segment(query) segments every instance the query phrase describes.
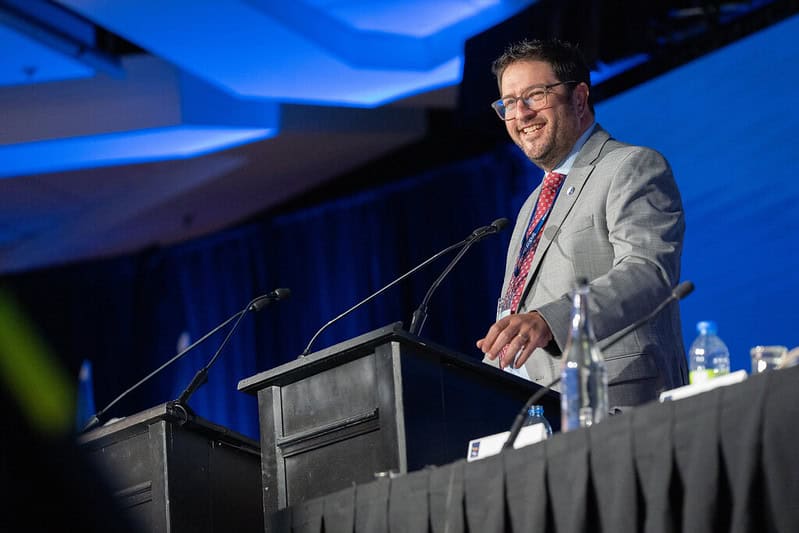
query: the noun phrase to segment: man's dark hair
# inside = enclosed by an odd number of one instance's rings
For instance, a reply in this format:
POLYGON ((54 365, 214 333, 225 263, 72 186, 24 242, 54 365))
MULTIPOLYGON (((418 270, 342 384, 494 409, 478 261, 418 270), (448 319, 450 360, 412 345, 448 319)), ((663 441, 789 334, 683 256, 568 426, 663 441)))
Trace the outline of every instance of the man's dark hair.
POLYGON ((593 96, 590 91, 591 85, 590 70, 581 51, 573 44, 553 38, 552 40, 524 40, 510 44, 500 56, 492 63, 492 71, 496 78, 501 91, 501 77, 507 67, 512 64, 519 61, 542 61, 548 63, 559 81, 575 81, 585 83, 589 88, 589 97, 588 102, 589 108, 593 113, 593 96))

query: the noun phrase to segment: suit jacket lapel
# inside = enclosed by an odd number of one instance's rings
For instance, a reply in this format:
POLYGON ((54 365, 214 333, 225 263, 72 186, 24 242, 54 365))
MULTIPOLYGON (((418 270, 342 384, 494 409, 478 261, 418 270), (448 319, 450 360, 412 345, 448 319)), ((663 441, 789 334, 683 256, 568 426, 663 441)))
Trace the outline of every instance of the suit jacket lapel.
POLYGON ((502 296, 506 295, 521 248, 533 209, 535 205, 535 200, 538 196, 541 185, 539 185, 528 197, 525 201, 517 216, 517 220, 511 238, 507 257, 505 274, 502 289, 502 296))
POLYGON ((543 233, 539 241, 525 284, 522 300, 523 302, 533 280, 537 277, 537 270, 546 253, 557 234, 562 223, 574 206, 580 194, 585 183, 591 174, 603 147, 611 136, 597 124, 595 130, 587 140, 579 152, 571 169, 563 184, 546 222, 543 233), (569 195, 569 190, 573 188, 573 192, 569 195))

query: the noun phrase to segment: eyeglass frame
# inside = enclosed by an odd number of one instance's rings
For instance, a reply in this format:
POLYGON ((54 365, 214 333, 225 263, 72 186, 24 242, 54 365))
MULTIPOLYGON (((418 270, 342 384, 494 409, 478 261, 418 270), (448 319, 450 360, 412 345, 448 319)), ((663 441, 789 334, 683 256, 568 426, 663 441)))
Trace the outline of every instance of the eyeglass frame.
POLYGON ((509 118, 505 118, 500 110, 500 106, 505 107, 502 100, 513 99, 517 105, 519 101, 523 101, 525 106, 529 109, 534 111, 538 111, 544 108, 547 104, 548 100, 548 96, 553 88, 562 85, 573 84, 578 84, 581 82, 575 80, 563 81, 550 84, 538 85, 534 85, 527 88, 521 94, 525 94, 534 89, 543 89, 543 106, 537 108, 533 107, 533 103, 532 96, 526 98, 522 96, 518 98, 515 97, 501 98, 495 101, 490 104, 502 121, 514 120, 516 116, 509 118))

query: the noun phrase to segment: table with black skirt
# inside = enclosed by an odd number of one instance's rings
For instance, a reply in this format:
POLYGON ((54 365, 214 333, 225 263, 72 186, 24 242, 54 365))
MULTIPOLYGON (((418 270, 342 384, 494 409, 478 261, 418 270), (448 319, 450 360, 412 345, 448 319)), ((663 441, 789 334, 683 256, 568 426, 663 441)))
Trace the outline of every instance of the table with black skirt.
POLYGON ((519 532, 526 531, 580 532, 589 531, 618 532, 799 532, 799 366, 748 377, 745 381, 677 401, 648 404, 609 418, 594 427, 555 435, 546 441, 474 462, 461 461, 359 485, 280 510, 273 515, 268 530, 315 533, 358 532, 519 532))

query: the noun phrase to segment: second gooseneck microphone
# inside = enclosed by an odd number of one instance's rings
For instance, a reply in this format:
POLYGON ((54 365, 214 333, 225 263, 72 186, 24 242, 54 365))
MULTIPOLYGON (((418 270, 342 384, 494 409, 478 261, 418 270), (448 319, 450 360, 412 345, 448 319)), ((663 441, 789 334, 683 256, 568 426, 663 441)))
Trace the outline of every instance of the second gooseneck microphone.
POLYGON ((249 312, 256 312, 270 304, 287 298, 291 291, 287 288, 278 288, 267 294, 258 297, 249 302, 246 307, 230 317, 190 345, 185 348, 169 360, 123 392, 107 405, 92 416, 82 429, 83 433, 101 424, 106 413, 115 405, 130 393, 135 390, 165 369, 182 358, 207 339, 234 320, 237 320, 211 360, 201 369, 176 401, 171 402, 186 409, 185 404, 189 397, 203 384, 207 381, 208 370, 217 358, 243 316, 249 312))
POLYGON ((487 235, 495 233, 503 228, 508 224, 508 220, 504 218, 493 222, 491 225, 481 227, 474 230, 467 238, 447 247, 396 279, 343 312, 326 323, 315 333, 302 353, 299 357, 305 356, 309 354, 312 346, 321 333, 334 323, 364 305, 401 281, 405 279, 445 254, 455 249, 461 248, 460 252, 453 261, 445 272, 446 273, 470 246, 487 235))
POLYGON ((222 350, 229 340, 241 321, 245 314, 249 312, 257 312, 270 304, 284 299, 289 297, 291 293, 290 289, 286 288, 277 288, 271 292, 256 298, 249 303, 243 310, 238 313, 238 317, 232 328, 231 328, 213 356, 204 367, 199 370, 186 388, 181 393, 178 397, 175 403, 186 408, 189 397, 201 386, 207 382, 209 370, 220 355, 222 350))
POLYGON ((491 223, 489 226, 485 226, 474 231, 467 240, 465 244, 431 286, 417 309, 413 313, 409 330, 411 334, 419 335, 427 317, 427 308, 432 295, 443 280, 460 260, 472 245, 487 236, 501 231, 509 225, 510 221, 506 218, 500 218, 491 223))

